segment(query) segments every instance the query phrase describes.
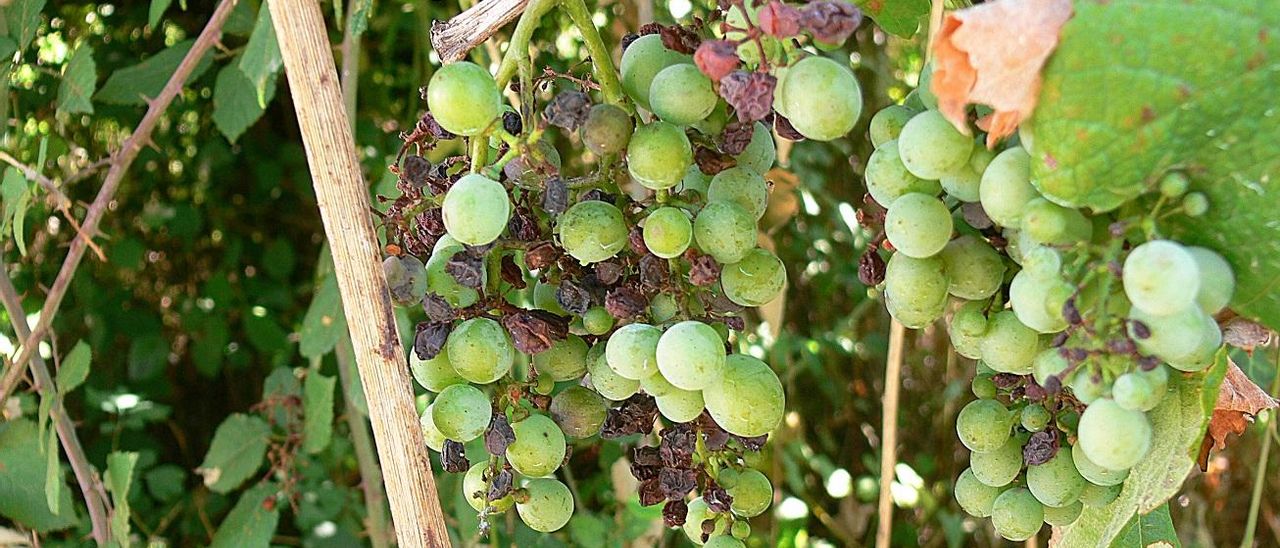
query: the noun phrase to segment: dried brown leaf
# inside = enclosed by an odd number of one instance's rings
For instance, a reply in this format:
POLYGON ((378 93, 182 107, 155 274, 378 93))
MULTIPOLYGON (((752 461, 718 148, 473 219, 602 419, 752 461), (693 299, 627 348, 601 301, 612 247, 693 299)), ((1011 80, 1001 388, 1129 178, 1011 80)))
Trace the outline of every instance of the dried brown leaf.
POLYGON ((1250 380, 1235 363, 1231 362, 1221 386, 1217 401, 1200 451, 1199 462, 1201 469, 1205 470, 1210 451, 1225 449, 1229 435, 1242 435, 1255 416, 1263 410, 1277 407, 1278 402, 1250 380))
POLYGON ((1271 340, 1272 334, 1271 330, 1253 321, 1238 316, 1228 321, 1222 326, 1223 338, 1225 343, 1242 349, 1250 353, 1258 346, 1265 345, 1271 340))

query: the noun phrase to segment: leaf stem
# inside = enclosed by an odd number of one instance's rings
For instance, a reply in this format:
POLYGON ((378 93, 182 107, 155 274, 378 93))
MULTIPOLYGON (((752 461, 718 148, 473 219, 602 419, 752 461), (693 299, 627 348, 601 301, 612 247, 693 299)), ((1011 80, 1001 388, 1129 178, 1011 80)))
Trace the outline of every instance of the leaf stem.
POLYGON ((621 104, 624 99, 617 72, 612 62, 611 56, 601 37, 583 0, 561 0, 561 8, 567 13, 582 36, 592 61, 594 74, 601 87, 601 91, 606 102, 612 104, 621 104))
POLYGON ((511 37, 508 48, 500 64, 495 78, 500 89, 505 89, 517 72, 518 65, 520 58, 528 56, 529 43, 533 33, 536 29, 542 16, 556 4, 556 0, 530 0, 521 16, 511 37))

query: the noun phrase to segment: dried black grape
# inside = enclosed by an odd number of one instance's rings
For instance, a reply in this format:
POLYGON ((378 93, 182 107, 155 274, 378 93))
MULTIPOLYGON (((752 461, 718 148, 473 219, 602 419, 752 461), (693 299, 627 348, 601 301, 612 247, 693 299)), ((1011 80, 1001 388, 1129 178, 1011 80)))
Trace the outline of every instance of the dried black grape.
POLYGON ((446 472, 455 473, 462 473, 468 470, 470 465, 465 455, 465 447, 460 443, 453 440, 446 440, 443 445, 441 456, 442 466, 446 472))
POLYGON ((584 288, 569 280, 565 279, 561 282, 556 292, 555 298, 558 304, 568 312, 575 315, 583 315, 590 307, 592 302, 590 293, 584 288))
POLYGON ((505 413, 495 413, 489 427, 484 434, 484 443, 487 452, 492 455, 503 455, 509 445, 515 441, 515 435, 513 430, 509 423, 505 413))
POLYGON ((435 358, 442 350, 449 334, 452 329, 452 323, 447 322, 421 322, 417 324, 414 342, 414 352, 420 360, 429 360, 435 358))
POLYGON ((1059 443, 1057 430, 1050 428, 1033 434, 1023 449, 1024 462, 1029 465, 1040 465, 1046 463, 1056 455, 1059 447, 1059 443))

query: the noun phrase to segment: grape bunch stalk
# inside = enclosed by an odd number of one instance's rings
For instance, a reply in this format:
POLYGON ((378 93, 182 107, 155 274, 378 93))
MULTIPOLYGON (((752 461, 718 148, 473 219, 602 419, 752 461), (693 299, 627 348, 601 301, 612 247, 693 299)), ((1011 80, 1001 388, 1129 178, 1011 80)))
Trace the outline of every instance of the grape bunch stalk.
POLYGON ((997 532, 1010 541, 1031 538, 1045 523, 1061 527, 1075 522, 1086 506, 1101 507, 1116 499, 1132 469, 1146 458, 1153 444, 1153 426, 1148 416, 1181 379, 1214 364, 1224 339, 1214 316, 1229 305, 1234 288, 1233 269, 1213 250, 1183 245, 1161 236, 1161 223, 1175 216, 1203 216, 1209 205, 1203 194, 1189 190, 1189 179, 1180 172, 1161 173, 1153 191, 1113 211, 1089 212, 1065 206, 1038 192, 1030 172, 1035 144, 1025 133, 993 150, 982 146, 986 138, 979 129, 990 110, 975 106, 963 132, 944 119, 930 90, 928 67, 919 86, 901 103, 876 112, 869 127, 875 150, 866 163, 867 206, 862 217, 880 236, 860 262, 860 275, 869 285, 880 285, 885 306, 894 318, 909 328, 923 328, 944 317, 954 351, 978 362, 972 389, 976 398, 957 415, 957 436, 971 452, 970 465, 955 482, 955 499, 971 516, 990 518, 997 532))
MULTIPOLYGON (((801 5, 726 0, 705 20, 674 26, 650 24, 624 39, 617 71, 609 59, 592 59, 594 73, 581 75, 532 70, 536 59, 516 59, 517 81, 500 67, 497 78, 477 64, 461 60, 438 68, 422 92, 429 108, 406 139, 396 165, 399 193, 383 218, 388 240, 384 270, 396 304, 422 310, 409 366, 415 380, 431 394, 420 421, 426 440, 449 472, 465 473, 462 489, 483 524, 514 506, 524 524, 541 533, 562 529, 574 512, 573 494, 554 474, 571 459, 573 447, 588 447, 597 439, 635 440, 629 457, 642 505, 662 504, 665 524, 682 528, 695 543, 721 547, 741 546, 751 530, 747 520, 766 511, 774 495, 768 477, 748 465, 784 416, 784 392, 777 374, 764 361, 739 351, 749 309, 771 302, 785 289, 787 269, 775 254, 759 246, 757 223, 765 213, 771 189, 766 177, 776 160, 775 132, 788 139, 832 140, 849 133, 861 113, 860 86, 846 63, 821 54, 842 44, 860 23, 861 14, 845 1, 819 1, 801 5)), ((600 37, 589 24, 578 28, 591 47, 600 37)), ((531 51, 525 44, 511 44, 509 51, 531 51)))

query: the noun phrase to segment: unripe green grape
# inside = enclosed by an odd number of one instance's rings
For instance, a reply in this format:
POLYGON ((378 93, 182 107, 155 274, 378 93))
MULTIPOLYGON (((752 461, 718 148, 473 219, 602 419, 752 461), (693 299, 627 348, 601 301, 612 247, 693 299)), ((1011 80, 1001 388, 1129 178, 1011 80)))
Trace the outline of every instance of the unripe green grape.
MULTIPOLYGON (((698 497, 687 503, 686 519, 682 529, 691 542, 697 545, 703 545, 702 536, 702 522, 707 520, 716 518, 717 514, 710 511, 706 502, 702 497, 698 497)), ((727 528, 726 521, 717 519, 710 537, 723 534, 727 528)))
POLYGON ((999 392, 990 375, 977 375, 971 382, 971 391, 978 399, 994 399, 999 392))
POLYGON ((1170 240, 1151 240, 1132 249, 1124 262, 1122 279, 1125 293, 1135 307, 1151 315, 1166 316, 1184 311, 1195 303, 1200 282, 1200 274, 1196 259, 1184 246, 1170 240))
POLYGON ((898 252, 914 258, 922 259, 938 254, 946 245, 951 238, 953 230, 953 223, 950 211, 940 199, 930 195, 918 193, 908 193, 895 200, 888 207, 884 223, 885 234, 898 252))
POLYGON ((768 185, 762 175, 747 167, 732 167, 717 173, 710 181, 707 192, 707 201, 725 201, 736 203, 753 216, 757 220, 762 217, 767 207, 768 199, 768 185))
POLYGON ((409 358, 411 374, 418 383, 428 391, 437 393, 449 386, 468 382, 458 374, 449 361, 447 349, 443 349, 436 356, 428 360, 421 360, 415 352, 409 351, 409 358))
POLYGON ((515 435, 515 441, 508 446, 505 455, 508 461, 517 472, 528 477, 544 477, 550 475, 559 468, 565 457, 566 449, 565 436, 556 423, 549 417, 539 414, 533 414, 522 420, 511 425, 515 435))
POLYGON ((720 281, 726 297, 734 303, 748 307, 758 307, 772 301, 781 293, 786 282, 786 270, 781 260, 768 250, 757 248, 748 252, 741 261, 723 267, 720 281))
POLYGON ((970 454, 970 466, 975 476, 980 482, 993 487, 1003 487, 1013 482, 1021 471, 1023 464, 1023 456, 1022 445, 1017 438, 1012 437, 1006 439, 1005 443, 995 450, 986 452, 974 452, 970 454))
POLYGON ((650 111, 649 96, 652 83, 658 73, 670 66, 691 61, 690 57, 665 48, 660 35, 652 34, 639 37, 623 51, 619 67, 623 89, 638 105, 650 111))
POLYGON ((460 243, 473 246, 487 245, 497 239, 506 228, 511 210, 511 204, 505 188, 499 183, 482 175, 472 173, 464 176, 448 189, 442 205, 443 222, 449 234, 460 243))
POLYGON ((1059 507, 1068 505, 1077 501, 1087 482, 1083 476, 1078 472, 1071 456, 1065 451, 1060 451, 1044 464, 1028 466, 1026 476, 1028 488, 1041 503, 1047 506, 1059 507))
POLYGON ((750 250, 756 247, 757 238, 755 221, 749 212, 736 204, 729 202, 710 202, 699 211, 694 221, 694 237, 699 248, 722 264, 731 264, 742 260, 750 250))
POLYGON ((712 81, 694 65, 681 63, 666 67, 656 74, 650 85, 649 101, 652 112, 664 121, 678 125, 688 125, 706 118, 715 107, 719 98, 712 86, 712 81))
POLYGON ((995 153, 980 145, 975 147, 966 166, 947 176, 941 177, 939 181, 943 190, 949 195, 963 202, 978 202, 980 198, 980 185, 983 172, 995 156, 995 153))
POLYGON ((730 535, 721 535, 709 538, 705 545, 708 548, 745 548, 746 545, 740 540, 730 535))
POLYGON ((934 92, 931 87, 933 68, 932 64, 927 64, 921 68, 916 89, 921 105, 925 108, 936 111, 938 108, 938 100, 934 92))
POLYGON ((646 218, 642 233, 645 245, 653 254, 661 258, 671 258, 681 256, 691 243, 693 236, 693 229, 692 222, 682 209, 675 207, 661 207, 649 214, 646 218))
POLYGON ((477 384, 488 384, 501 378, 509 372, 514 362, 515 354, 514 349, 505 331, 498 322, 488 318, 479 317, 464 321, 452 330, 446 341, 446 350, 450 357, 450 362, 459 375, 470 382, 477 384))
POLYGON ((1024 250, 1022 262, 1023 269, 1040 276, 1053 275, 1059 275, 1061 270, 1061 255, 1056 249, 1041 245, 1037 245, 1024 250))
POLYGON ((1171 198, 1176 198, 1183 195, 1188 189, 1190 181, 1188 177, 1182 172, 1175 171, 1164 174, 1159 181, 1158 188, 1160 192, 1164 197, 1171 198))
POLYGON ((584 329, 590 334, 599 336, 609 332, 612 328, 614 324, 614 318, 604 306, 593 306, 584 313, 582 318, 584 329))
POLYGON ((700 196, 705 197, 710 181, 711 177, 702 172, 696 164, 691 164, 687 169, 680 183, 679 192, 693 191, 700 196))
POLYGON ((969 403, 959 413, 956 420, 956 428, 958 437, 967 448, 976 453, 996 451, 1008 441, 1014 420, 1013 414, 999 402, 992 399, 980 399, 969 403))
MULTIPOLYGON (((1055 293, 1058 288, 1067 284, 1056 274, 1041 274, 1036 271, 1025 269, 1016 274, 1010 284, 1009 299, 1014 313, 1018 321, 1032 330, 1042 333, 1057 333, 1068 327, 1059 305, 1058 310, 1051 310, 1048 298, 1055 293)), ((1073 290, 1068 286, 1067 290, 1069 296, 1073 290)))
POLYGON ((929 324, 941 317, 945 309, 949 283, 945 273, 942 259, 938 257, 916 259, 901 253, 895 253, 888 262, 885 275, 885 295, 886 307, 893 316, 907 327, 915 329, 929 324))
POLYGON ((767 364, 751 356, 736 354, 726 357, 723 376, 702 391, 706 407, 711 416, 724 430, 740 436, 749 437, 767 434, 781 422, 785 405, 785 397, 780 380, 767 364))
MULTIPOLYGON (((466 249, 460 244, 453 240, 453 245, 437 246, 425 265, 426 279, 428 291, 441 297, 451 306, 455 308, 464 308, 470 306, 479 300, 479 292, 475 289, 460 284, 447 270, 447 266, 452 257, 466 249)), ((486 267, 481 265, 483 278, 486 267)))
POLYGON ((1078 210, 1061 206, 1042 198, 1034 198, 1027 203, 1021 219, 1021 230, 1035 242, 1045 245, 1069 245, 1088 241, 1092 236, 1092 222, 1078 210))
POLYGON ((572 386, 554 396, 549 407, 549 413, 566 437, 578 439, 588 438, 599 433, 607 414, 607 407, 603 398, 598 394, 581 386, 572 386))
POLYGON ((1209 210, 1209 204, 1206 194, 1199 192, 1190 192, 1184 196, 1182 203, 1183 209, 1186 214, 1191 217, 1199 217, 1204 215, 1209 210))
POLYGON ((811 56, 800 60, 789 67, 784 75, 780 77, 775 95, 783 106, 781 110, 796 130, 807 138, 820 141, 830 141, 844 136, 854 127, 860 115, 862 107, 861 89, 857 80, 849 69, 830 59, 818 56, 811 56))
POLYGON ((612 204, 596 200, 586 200, 573 205, 559 217, 557 229, 562 247, 572 256, 584 265, 606 260, 614 256, 627 245, 629 231, 620 210, 612 204))
POLYGON ((1118 406, 1130 410, 1147 412, 1156 407, 1164 397, 1164 387, 1155 385, 1145 376, 1137 372, 1131 372, 1120 375, 1114 382, 1112 389, 1112 396, 1118 406))
POLYGON ((705 136, 713 138, 720 136, 730 119, 727 102, 721 101, 717 101, 710 114, 704 118, 688 125, 688 127, 695 130, 705 136))
POLYGON ((1039 404, 1032 404, 1023 408, 1020 414, 1020 421, 1024 429, 1030 432, 1037 432, 1041 431, 1045 428, 1052 417, 1049 411, 1039 404))
POLYGON ((751 531, 751 527, 747 521, 738 520, 734 522, 730 529, 731 534, 736 538, 741 539, 745 539, 749 538, 751 531))
POLYGON ((597 355, 593 356, 589 352, 588 359, 588 368, 592 387, 603 397, 612 401, 623 401, 636 393, 639 389, 639 381, 618 375, 607 363, 604 350, 605 344, 601 343, 596 345, 592 350, 600 349, 597 355))
POLYGON ((672 390, 663 395, 655 397, 656 404, 662 416, 673 422, 680 423, 690 422, 700 416, 705 408, 703 397, 701 391, 682 390, 673 386, 672 390))
POLYGON ((897 139, 907 122, 916 115, 916 111, 905 106, 899 105, 891 105, 875 113, 869 124, 869 135, 873 146, 878 147, 887 142, 897 139))
POLYGON ((516 504, 518 515, 527 526, 538 532, 549 533, 561 529, 573 515, 574 503, 571 491, 562 483, 552 478, 540 478, 529 481, 524 487, 528 497, 526 502, 516 504))
POLYGON ((532 298, 532 302, 534 307, 541 310, 545 310, 557 315, 566 316, 570 314, 559 304, 556 295, 560 286, 553 284, 539 281, 534 284, 532 298))
POLYGON ((971 468, 966 468, 960 475, 955 482, 953 493, 957 502, 966 513, 979 518, 985 518, 990 516, 996 499, 1001 492, 1001 488, 988 486, 977 480, 971 468))
POLYGON ((1022 374, 1030 373, 1033 359, 1040 350, 1040 339, 1038 333, 1020 322, 1014 312, 1005 310, 997 313, 990 318, 988 330, 981 343, 983 360, 994 370, 1000 372, 1022 374))
POLYGON ((536 394, 543 395, 549 395, 555 390, 555 381, 549 376, 538 376, 531 390, 536 394))
POLYGON ((898 149, 904 166, 917 177, 934 180, 953 174, 965 169, 974 147, 974 142, 972 138, 961 133, 937 111, 929 110, 916 115, 904 127, 898 138, 898 149))
POLYGON ((1045 523, 1057 527, 1064 527, 1072 524, 1079 518, 1083 510, 1083 503, 1078 501, 1061 507, 1044 506, 1043 510, 1045 523))
POLYGON ((435 71, 427 86, 427 97, 428 109, 442 128, 457 135, 472 136, 480 134, 499 116, 502 99, 494 79, 487 70, 471 62, 462 61, 444 65, 435 71))
POLYGON ((624 110, 616 105, 608 104, 597 104, 591 108, 586 119, 580 129, 580 136, 584 145, 593 153, 599 156, 618 153, 626 148, 634 129, 634 122, 631 116, 624 110))
MULTIPOLYGON (((1221 331, 1212 318, 1198 307, 1190 307, 1172 315, 1158 316, 1144 312, 1135 306, 1130 311, 1129 316, 1131 320, 1142 322, 1147 328, 1149 335, 1146 339, 1135 337, 1139 351, 1159 357, 1177 369, 1185 371, 1197 371, 1211 364, 1217 349, 1221 344, 1221 331)), ((1136 330, 1131 323, 1130 334, 1134 335, 1136 330)))
POLYGON ((1044 507, 1026 488, 1016 487, 1004 492, 997 498, 993 506, 991 519, 996 531, 1004 538, 1013 541, 1023 541, 1035 535, 1041 528, 1044 518, 1044 507))
POLYGON ((420 416, 420 426, 427 447, 437 452, 442 452, 443 445, 447 438, 436 426, 432 417, 434 404, 427 407, 420 416))
POLYGON ((483 511, 487 506, 492 506, 499 512, 504 512, 514 505, 514 498, 511 494, 491 502, 487 501, 486 474, 488 470, 488 461, 481 461, 470 468, 464 476, 462 485, 463 493, 471 507, 478 512, 483 511))
POLYGON ((869 157, 864 173, 866 187, 868 192, 876 202, 888 208, 897 198, 909 193, 920 193, 935 196, 941 188, 937 181, 919 178, 906 169, 900 157, 898 141, 890 140, 880 145, 869 157))
POLYGON ((662 121, 655 121, 635 129, 627 148, 627 158, 628 170, 632 177, 644 187, 655 190, 668 189, 680 183, 693 161, 691 145, 683 130, 678 126, 662 121))
POLYGON ((668 327, 658 340, 656 350, 657 368, 673 386, 686 390, 701 390, 719 379, 725 367, 726 350, 720 335, 709 325, 696 321, 684 321, 668 327))
POLYGON ((578 379, 586 372, 586 356, 588 349, 586 342, 576 335, 569 334, 565 339, 557 340, 546 350, 532 356, 532 362, 539 374, 548 376, 556 382, 578 379))
POLYGON ((1069 362, 1059 353, 1057 348, 1047 348, 1038 353, 1033 360, 1032 367, 1032 374, 1037 384, 1044 386, 1047 382, 1049 377, 1059 375, 1069 367, 1069 362))
POLYGON ((389 287, 392 299, 397 305, 406 306, 420 303, 428 288, 426 271, 422 262, 411 254, 398 257, 394 256, 387 257, 383 262, 383 271, 389 287))
POLYGON ((1109 486, 1104 486, 1096 485, 1091 483, 1086 486, 1081 495, 1080 499, 1083 504, 1087 506, 1096 508, 1108 505, 1118 497, 1124 487, 1118 484, 1109 486))
POLYGON ((735 157, 737 165, 750 169, 762 175, 768 172, 776 160, 776 146, 771 129, 762 122, 754 122, 752 137, 746 148, 735 157))
POLYGON ((948 292, 952 295, 972 301, 985 299, 993 295, 1002 285, 1005 267, 1000 255, 989 243, 972 235, 962 235, 946 244, 941 254, 949 280, 948 292))
POLYGON ((1124 409, 1109 399, 1099 399, 1088 406, 1082 415, 1078 430, 1078 442, 1084 454, 1090 461, 1110 470, 1126 470, 1138 463, 1149 451, 1152 440, 1151 423, 1143 412, 1124 409))
POLYGON ((631 323, 618 329, 607 339, 605 355, 607 363, 614 372, 623 377, 638 381, 658 371, 658 359, 656 354, 663 332, 655 326, 639 323, 631 323))
POLYGON ((990 163, 982 175, 979 190, 981 204, 990 219, 997 224, 1004 227, 1019 227, 1022 215, 1028 202, 1040 196, 1030 182, 1030 156, 1022 147, 1013 147, 998 154, 990 163))
POLYGON ((1222 332, 1216 322, 1210 318, 1203 323, 1198 345, 1192 353, 1167 362, 1169 366, 1182 372, 1196 372, 1204 370, 1214 364, 1218 352, 1223 346, 1222 332))
POLYGON ((1082 403, 1087 405, 1107 395, 1108 388, 1100 377, 1098 377, 1086 370, 1082 369, 1076 372, 1070 383, 1070 387, 1073 395, 1082 403))
POLYGON ((660 372, 656 372, 640 380, 641 389, 646 393, 656 398, 669 394, 679 389, 670 384, 660 372))
POLYGON ((953 314, 947 327, 951 342, 957 353, 967 358, 976 359, 981 359, 981 341, 988 328, 985 312, 986 304, 980 301, 969 301, 960 306, 953 314))
POLYGON ((663 323, 673 318, 679 311, 679 305, 675 298, 669 294, 665 293, 659 293, 650 301, 649 310, 650 318, 654 324, 663 323))
POLYGON ((430 411, 432 422, 440 432, 448 439, 464 443, 479 437, 488 426, 492 417, 492 408, 488 399, 482 391, 471 385, 459 384, 447 387, 440 393, 430 407, 430 411))
POLYGON ((1235 289, 1235 279, 1232 268, 1221 255, 1207 248, 1191 246, 1185 248, 1195 260, 1201 280, 1195 300, 1202 310, 1211 315, 1216 314, 1225 308, 1229 304, 1235 289))
POLYGON ((740 517, 750 518, 760 515, 770 506, 773 498, 773 487, 767 476, 758 470, 751 468, 746 468, 737 474, 732 484, 724 486, 732 498, 731 507, 732 512, 740 517))

